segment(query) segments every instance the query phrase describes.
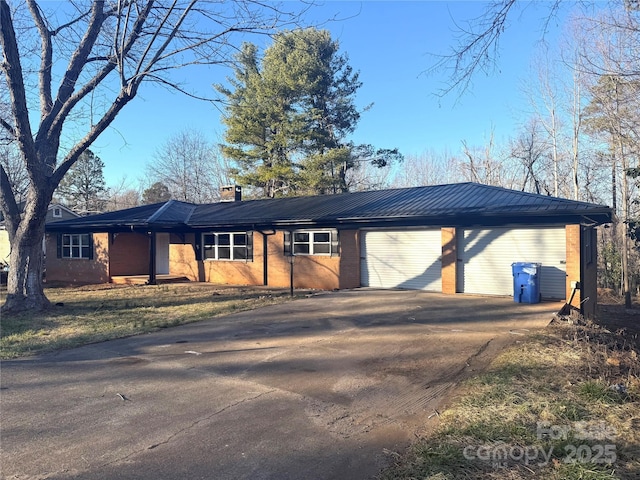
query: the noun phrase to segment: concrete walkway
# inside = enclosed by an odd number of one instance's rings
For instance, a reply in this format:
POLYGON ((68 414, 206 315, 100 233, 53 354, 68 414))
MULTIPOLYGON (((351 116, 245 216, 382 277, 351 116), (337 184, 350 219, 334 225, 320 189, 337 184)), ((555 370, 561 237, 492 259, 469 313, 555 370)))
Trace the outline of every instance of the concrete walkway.
POLYGON ((451 296, 413 291, 356 290, 322 294, 302 300, 120 340, 91 345, 40 357, 3 362, 1 382, 2 477, 10 479, 40 478, 125 479, 369 479, 392 460, 391 452, 403 450, 413 438, 436 420, 430 417, 460 380, 477 372, 505 345, 521 338, 521 334, 544 327, 560 304, 523 305, 506 298, 451 296))

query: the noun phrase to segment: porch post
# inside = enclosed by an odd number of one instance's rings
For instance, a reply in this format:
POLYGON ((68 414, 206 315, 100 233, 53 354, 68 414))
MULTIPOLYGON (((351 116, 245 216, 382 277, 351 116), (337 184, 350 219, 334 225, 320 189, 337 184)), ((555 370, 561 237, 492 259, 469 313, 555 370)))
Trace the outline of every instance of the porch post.
POLYGON ((156 285, 156 261, 155 263, 156 255, 156 232, 151 231, 150 234, 150 247, 149 270, 149 276, 148 285, 156 285))
POLYGON ((263 243, 263 285, 266 286, 268 285, 268 246, 267 241, 268 243, 268 237, 266 233, 262 232, 261 231, 263 243))

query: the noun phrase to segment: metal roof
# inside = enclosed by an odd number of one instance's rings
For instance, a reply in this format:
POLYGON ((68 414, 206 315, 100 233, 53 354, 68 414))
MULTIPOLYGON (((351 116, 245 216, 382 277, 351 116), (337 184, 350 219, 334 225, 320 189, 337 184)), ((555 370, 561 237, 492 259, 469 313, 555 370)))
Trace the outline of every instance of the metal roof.
POLYGON ((216 203, 199 205, 171 200, 163 204, 150 205, 60 222, 47 228, 52 231, 72 230, 111 231, 142 228, 161 230, 198 230, 208 228, 263 228, 309 226, 433 225, 459 226, 481 224, 489 225, 527 223, 573 223, 600 224, 611 222, 612 210, 607 206, 540 195, 473 183, 454 184, 327 195, 216 203))

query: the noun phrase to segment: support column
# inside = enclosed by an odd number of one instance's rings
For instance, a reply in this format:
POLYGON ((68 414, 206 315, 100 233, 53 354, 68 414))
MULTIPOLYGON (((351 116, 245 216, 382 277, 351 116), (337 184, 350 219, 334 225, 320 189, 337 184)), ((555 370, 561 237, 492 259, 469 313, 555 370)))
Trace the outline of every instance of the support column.
POLYGON ((157 251, 156 242, 156 232, 150 232, 150 247, 149 270, 149 276, 148 285, 156 285, 156 261, 155 263, 156 255, 156 249, 157 251))
POLYGON ((442 246, 441 265, 442 293, 449 294, 456 294, 457 272, 457 244, 456 227, 442 227, 441 232, 442 246))
POLYGON ((570 301, 572 306, 580 309, 582 297, 581 284, 582 280, 581 263, 581 227, 578 223, 574 225, 566 225, 565 229, 566 231, 566 302, 570 301), (574 287, 576 291, 572 298, 574 287))
POLYGON ((266 232, 261 232, 263 244, 263 285, 268 287, 268 236, 266 232))

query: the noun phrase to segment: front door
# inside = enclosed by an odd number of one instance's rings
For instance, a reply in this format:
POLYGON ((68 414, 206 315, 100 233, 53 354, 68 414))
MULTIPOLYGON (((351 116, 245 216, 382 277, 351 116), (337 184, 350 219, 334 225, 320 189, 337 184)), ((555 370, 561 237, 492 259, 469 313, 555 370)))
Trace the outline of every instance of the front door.
POLYGON ((169 274, 169 241, 170 233, 156 233, 156 275, 165 275, 169 274))

